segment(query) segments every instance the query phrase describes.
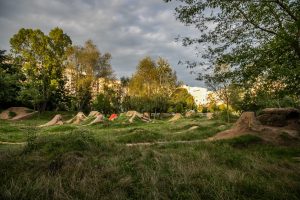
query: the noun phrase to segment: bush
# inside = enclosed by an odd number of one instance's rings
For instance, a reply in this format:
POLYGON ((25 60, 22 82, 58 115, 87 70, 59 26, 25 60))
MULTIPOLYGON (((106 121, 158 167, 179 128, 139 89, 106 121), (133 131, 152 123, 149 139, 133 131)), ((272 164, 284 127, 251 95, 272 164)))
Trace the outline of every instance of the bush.
POLYGON ((134 110, 138 111, 139 112, 150 112, 155 113, 168 112, 169 104, 169 99, 166 97, 160 96, 146 97, 142 97, 126 96, 123 100, 122 105, 123 111, 134 110))
POLYGON ((94 109, 104 114, 118 113, 121 109, 121 98, 118 92, 108 88, 106 88, 105 92, 98 94, 92 105, 93 109, 94 109))

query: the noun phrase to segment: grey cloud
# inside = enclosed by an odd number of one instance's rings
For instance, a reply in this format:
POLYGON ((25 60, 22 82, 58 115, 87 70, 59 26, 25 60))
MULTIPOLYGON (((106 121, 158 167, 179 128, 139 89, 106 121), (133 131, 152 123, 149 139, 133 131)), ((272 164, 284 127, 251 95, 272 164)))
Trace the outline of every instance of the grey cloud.
POLYGON ((146 56, 150 56, 156 58, 160 56, 169 60, 173 67, 177 72, 179 79, 192 86, 203 86, 203 82, 195 81, 196 75, 191 75, 190 70, 181 65, 177 64, 179 60, 193 60, 197 59, 192 48, 182 47, 180 43, 174 42, 174 38, 180 35, 194 35, 195 31, 175 20, 174 13, 174 5, 170 4, 166 4, 161 0, 142 1, 140 0, 84 0, 53 0, 49 1, 43 0, 0 0, 0 48, 9 50, 9 38, 21 28, 38 28, 46 32, 57 26, 62 28, 72 39, 74 44, 81 45, 88 39, 92 39, 102 52, 109 52, 113 55, 112 64, 114 69, 119 77, 124 75, 130 76, 135 70, 139 60, 146 56))

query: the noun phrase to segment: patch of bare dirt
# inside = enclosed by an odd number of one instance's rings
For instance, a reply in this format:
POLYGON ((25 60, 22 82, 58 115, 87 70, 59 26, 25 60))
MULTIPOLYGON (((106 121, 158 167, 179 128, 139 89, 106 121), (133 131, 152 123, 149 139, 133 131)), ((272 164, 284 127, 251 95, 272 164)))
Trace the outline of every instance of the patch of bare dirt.
POLYGON ((68 124, 79 124, 88 118, 85 116, 83 112, 78 112, 76 116, 71 119, 65 122, 68 124))
POLYGON ((15 121, 17 120, 21 120, 29 118, 35 114, 37 113, 37 111, 33 111, 30 109, 26 107, 11 107, 7 109, 0 114, 0 119, 11 120, 15 121))
POLYGON ((130 123, 133 123, 135 119, 139 119, 145 122, 149 122, 151 121, 150 118, 150 114, 148 113, 144 113, 142 114, 136 111, 128 111, 126 114, 127 117, 130 117, 129 120, 130 123))
POLYGON ((57 125, 62 125, 63 123, 62 119, 62 115, 58 114, 59 115, 56 115, 48 122, 44 124, 39 126, 40 127, 45 127, 57 125))
POLYGON ((256 119, 254 112, 244 112, 233 126, 231 129, 223 131, 218 133, 214 136, 207 139, 206 140, 206 141, 210 141, 224 139, 228 139, 241 136, 242 135, 248 134, 252 134, 258 136, 267 141, 269 141, 275 143, 280 143, 282 139, 281 136, 283 134, 287 134, 289 137, 294 138, 299 138, 299 131, 300 129, 295 129, 295 126, 291 127, 291 126, 278 127, 272 126, 268 126, 261 124, 262 123, 256 119))
POLYGON ((189 110, 191 111, 187 111, 185 114, 185 117, 190 117, 195 115, 197 113, 193 110, 189 110))
POLYGON ((176 113, 169 121, 169 122, 173 122, 178 120, 182 118, 183 117, 180 113, 176 113))
POLYGON ((102 114, 98 114, 94 120, 87 125, 91 125, 101 123, 103 122, 103 118, 104 118, 102 114))
POLYGON ((88 116, 89 117, 98 117, 96 116, 101 115, 101 113, 97 111, 91 111, 88 116))

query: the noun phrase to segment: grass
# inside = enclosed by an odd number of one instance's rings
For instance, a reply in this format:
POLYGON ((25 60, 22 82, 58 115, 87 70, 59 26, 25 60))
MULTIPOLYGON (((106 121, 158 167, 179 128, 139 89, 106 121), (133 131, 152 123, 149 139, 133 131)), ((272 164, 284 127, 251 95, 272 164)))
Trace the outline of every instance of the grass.
POLYGON ((9 118, 12 118, 16 116, 16 113, 11 111, 10 110, 8 114, 9 118))
MULTIPOLYGON (((0 140, 19 141, 26 141, 28 145, 0 145, 0 199, 300 199, 300 164, 298 158, 300 154, 299 142, 295 141, 288 145, 276 145, 264 142, 259 137, 248 135, 226 141, 204 142, 185 144, 174 143, 180 140, 196 140, 206 138, 232 126, 218 120, 209 120, 199 117, 184 119, 171 123, 165 120, 156 120, 152 123, 137 122, 132 124, 125 123, 125 118, 103 125, 83 126, 67 125, 43 128, 36 127, 53 117, 56 113, 46 113, 29 120, 16 122, 0 121, 0 140), (157 141, 169 141, 170 143, 162 145, 142 146, 127 147, 124 143, 147 142, 157 141), (187 131, 191 126, 199 126, 196 130, 187 131)), ((62 113, 65 119, 70 119, 73 113, 62 113)))

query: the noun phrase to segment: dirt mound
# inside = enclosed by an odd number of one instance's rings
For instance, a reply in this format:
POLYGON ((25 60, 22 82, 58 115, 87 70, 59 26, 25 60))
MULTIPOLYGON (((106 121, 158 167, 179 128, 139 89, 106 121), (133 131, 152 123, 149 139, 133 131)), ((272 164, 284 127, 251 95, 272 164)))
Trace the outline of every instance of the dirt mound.
POLYGON ((300 112, 298 109, 292 108, 267 108, 263 110, 262 111, 260 115, 256 118, 264 125, 266 125, 278 127, 283 127, 288 126, 293 129, 300 129, 300 122, 299 124, 300 116, 300 112))
POLYGON ((89 117, 96 117, 101 114, 100 112, 96 111, 91 111, 88 116, 89 117))
POLYGON ((185 114, 185 117, 190 117, 196 114, 194 110, 189 110, 191 111, 187 111, 185 114))
POLYGON ((54 118, 53 118, 48 122, 45 124, 38 126, 41 127, 45 127, 57 125, 61 125, 63 124, 62 117, 59 113, 58 115, 55 115, 54 118))
POLYGON ((213 113, 206 113, 207 120, 208 119, 213 119, 213 113))
POLYGON ((188 131, 194 130, 199 128, 199 126, 193 126, 189 128, 188 131))
POLYGON ((1 113, 0 115, 0 119, 18 120, 26 119, 32 116, 38 112, 36 111, 34 111, 26 107, 11 107, 1 113))
POLYGON ((127 117, 130 117, 129 122, 132 123, 134 123, 132 122, 136 119, 139 119, 145 122, 149 122, 151 121, 149 115, 150 114, 142 114, 136 111, 128 111, 126 114, 127 117))
POLYGON ((178 120, 182 118, 183 117, 180 113, 176 113, 169 121, 169 122, 173 122, 178 120))
POLYGON ((71 123, 74 124, 79 124, 85 120, 86 119, 88 118, 83 114, 85 113, 81 112, 78 112, 76 116, 66 122, 66 123, 71 124, 71 123))
POLYGON ((244 112, 233 126, 231 129, 217 133, 216 135, 205 140, 211 141, 212 140, 227 139, 236 137, 247 134, 253 134, 258 136, 268 141, 277 142, 282 134, 283 133, 287 134, 292 137, 296 137, 300 136, 298 130, 293 130, 288 127, 289 126, 283 127, 274 127, 263 125, 256 118, 254 112, 244 112))
POLYGON ((87 125, 89 125, 101 123, 103 122, 104 116, 102 114, 98 114, 94 120, 87 125))

